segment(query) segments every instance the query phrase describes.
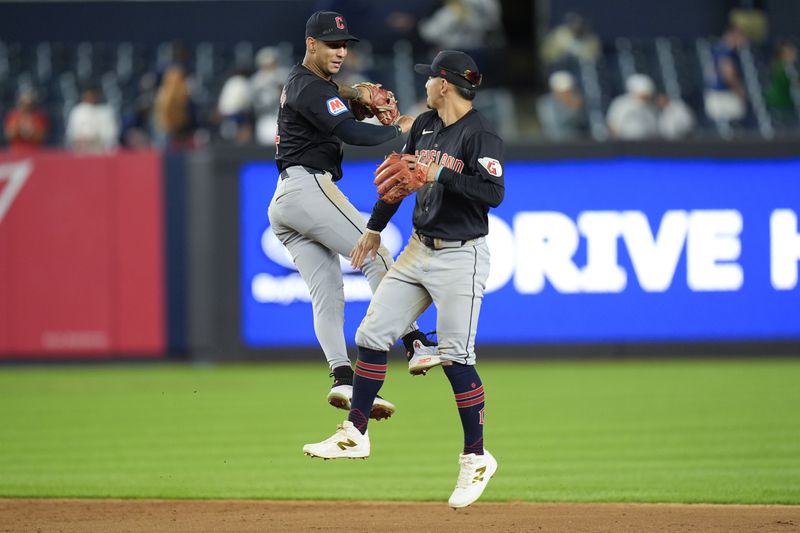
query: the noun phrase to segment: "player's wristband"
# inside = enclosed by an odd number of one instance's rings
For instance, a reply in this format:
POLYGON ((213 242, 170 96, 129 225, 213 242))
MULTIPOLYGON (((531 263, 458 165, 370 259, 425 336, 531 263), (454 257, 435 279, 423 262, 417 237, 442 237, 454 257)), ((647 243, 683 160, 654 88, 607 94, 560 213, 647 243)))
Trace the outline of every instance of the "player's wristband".
POLYGON ((367 228, 365 228, 365 232, 371 234, 380 235, 381 232, 367 228))
POLYGON ((394 124, 393 126, 395 127, 397 131, 397 135, 395 136, 399 136, 402 135, 402 130, 399 124, 394 124))
POLYGON ((435 176, 434 181, 437 182, 439 181, 439 178, 442 172, 445 167, 441 166, 439 166, 435 176))

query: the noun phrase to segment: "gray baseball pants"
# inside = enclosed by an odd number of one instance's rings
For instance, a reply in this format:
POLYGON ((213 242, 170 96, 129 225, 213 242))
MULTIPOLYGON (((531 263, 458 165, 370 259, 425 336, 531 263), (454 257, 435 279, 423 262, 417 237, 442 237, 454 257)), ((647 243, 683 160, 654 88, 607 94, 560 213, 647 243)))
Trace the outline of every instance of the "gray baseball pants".
MULTIPOLYGON (((364 217, 350 202, 333 181, 330 173, 294 166, 286 169, 279 179, 268 212, 271 227, 276 236, 288 249, 301 276, 309 288, 312 303, 315 334, 331 369, 350 364, 344 334, 344 286, 339 256, 350 257, 350 253, 367 226, 364 217)), ((393 263, 390 252, 381 245, 374 261, 368 258, 362 268, 373 293, 393 263)), ((390 344, 415 327, 407 327, 413 321, 407 321, 390 344)))
POLYGON ((356 342, 359 346, 379 351, 387 351, 405 326, 413 321, 434 302, 437 309, 437 335, 439 355, 442 359, 469 365, 475 365, 475 339, 480 309, 490 266, 490 257, 488 246, 483 237, 465 243, 435 240, 434 249, 424 245, 415 232, 409 242, 374 294, 366 315, 357 331, 356 342))

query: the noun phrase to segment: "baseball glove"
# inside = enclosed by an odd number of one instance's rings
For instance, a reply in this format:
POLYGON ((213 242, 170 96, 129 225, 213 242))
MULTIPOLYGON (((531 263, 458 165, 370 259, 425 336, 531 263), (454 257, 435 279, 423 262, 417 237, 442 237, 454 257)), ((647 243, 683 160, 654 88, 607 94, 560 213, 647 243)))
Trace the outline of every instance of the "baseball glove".
POLYGON ((350 104, 351 110, 357 120, 361 120, 375 116, 382 124, 387 125, 395 123, 399 115, 399 111, 397 107, 397 101, 393 92, 383 88, 380 84, 366 82, 355 84, 354 88, 363 87, 367 89, 370 95, 370 104, 365 104, 357 100, 350 100, 350 104))
POLYGON ((427 176, 430 160, 421 160, 412 154, 400 154, 393 151, 375 171, 375 183, 380 200, 389 204, 395 204, 419 189, 427 182, 427 176))

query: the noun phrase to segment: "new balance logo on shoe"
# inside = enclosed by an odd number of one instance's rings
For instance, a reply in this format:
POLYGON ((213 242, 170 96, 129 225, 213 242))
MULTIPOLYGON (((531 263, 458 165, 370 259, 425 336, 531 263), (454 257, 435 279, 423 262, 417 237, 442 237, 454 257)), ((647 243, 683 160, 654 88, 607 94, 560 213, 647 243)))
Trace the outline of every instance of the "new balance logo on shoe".
POLYGON ((303 445, 303 451, 305 455, 326 459, 348 458, 353 459, 366 459, 370 453, 370 443, 367 433, 362 435, 352 422, 346 420, 337 427, 337 431, 330 437, 320 442, 303 445))
POLYGON ((343 450, 348 447, 354 447, 358 444, 351 439, 346 440, 348 441, 341 441, 337 442, 337 446, 342 450, 343 450))
POLYGON ((477 469, 475 477, 473 479, 473 483, 484 480, 483 474, 484 474, 486 470, 486 466, 484 466, 477 469))

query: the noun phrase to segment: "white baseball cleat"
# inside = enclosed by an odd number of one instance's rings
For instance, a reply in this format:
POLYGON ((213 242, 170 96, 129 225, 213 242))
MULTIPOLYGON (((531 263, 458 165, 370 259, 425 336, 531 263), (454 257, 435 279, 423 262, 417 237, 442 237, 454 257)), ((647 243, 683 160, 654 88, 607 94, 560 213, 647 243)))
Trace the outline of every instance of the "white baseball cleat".
MULTIPOLYGON (((330 405, 345 410, 350 410, 353 392, 353 386, 346 383, 342 385, 334 385, 331 389, 327 396, 327 400, 330 405)), ((379 396, 375 396, 369 417, 370 419, 381 420, 390 418, 396 412, 396 406, 391 402, 379 396)))
POLYGON ((496 473, 498 465, 496 459, 484 448, 484 455, 468 454, 459 456, 460 471, 455 488, 448 501, 449 505, 454 509, 467 507, 474 502, 481 496, 489 481, 496 473))
POLYGON ((408 362, 409 372, 412 375, 425 375, 429 369, 442 364, 442 360, 439 356, 438 347, 435 345, 431 346, 427 346, 418 340, 413 341, 414 352, 408 362))
POLYGON ((358 429, 348 420, 339 425, 337 431, 329 438, 321 442, 304 445, 303 450, 305 455, 327 459, 347 458, 356 459, 358 458, 365 459, 370 455, 370 444, 368 436, 368 432, 362 435, 358 429))
POLYGON ((327 400, 329 404, 335 407, 346 410, 350 410, 350 403, 352 396, 352 383, 342 384, 334 383, 327 396, 327 400))

